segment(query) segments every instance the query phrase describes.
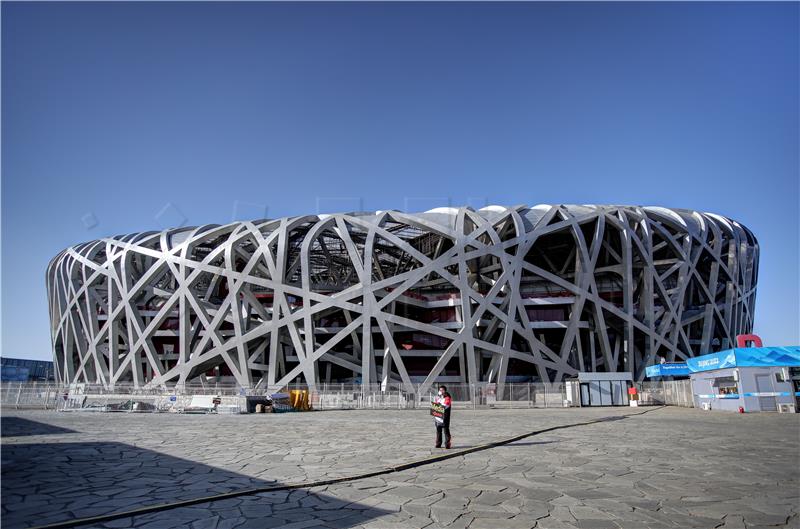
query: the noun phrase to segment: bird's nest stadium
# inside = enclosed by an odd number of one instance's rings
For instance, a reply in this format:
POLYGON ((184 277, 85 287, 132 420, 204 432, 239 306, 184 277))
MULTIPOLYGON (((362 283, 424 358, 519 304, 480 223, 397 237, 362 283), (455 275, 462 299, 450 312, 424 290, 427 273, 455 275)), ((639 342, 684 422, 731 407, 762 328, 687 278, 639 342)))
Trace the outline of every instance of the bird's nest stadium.
POLYGON ((641 381, 645 367, 663 359, 671 361, 734 346, 734 336, 752 331, 759 249, 754 234, 737 222, 715 214, 657 207, 573 205, 539 205, 530 207, 440 208, 417 214, 385 211, 303 216, 137 233, 79 244, 63 251, 48 264, 47 277, 52 343, 58 379, 63 383, 129 384, 141 388, 185 385, 198 380, 225 380, 245 388, 280 388, 289 384, 360 383, 390 388, 449 383, 558 382, 581 371, 628 371, 641 381))

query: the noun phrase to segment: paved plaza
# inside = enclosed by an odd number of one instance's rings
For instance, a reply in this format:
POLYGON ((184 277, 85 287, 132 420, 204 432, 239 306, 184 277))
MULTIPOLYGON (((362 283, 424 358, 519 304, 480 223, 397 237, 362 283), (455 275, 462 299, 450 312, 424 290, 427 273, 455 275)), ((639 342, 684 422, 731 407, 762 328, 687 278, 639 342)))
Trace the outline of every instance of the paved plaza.
MULTIPOLYGON (((454 451, 541 429, 605 418, 602 422, 544 433, 509 444, 402 471, 326 486, 256 494, 115 520, 91 527, 227 529, 236 528, 458 528, 483 529, 520 528, 721 528, 800 527, 800 414, 736 414, 670 407, 638 409, 617 408, 583 409, 458 410, 453 411, 454 451)), ((444 453, 432 447, 434 431, 431 418, 423 411, 363 410, 241 416, 15 411, 2 411, 2 527, 6 529, 30 527, 249 488, 284 485, 360 474, 444 453)))

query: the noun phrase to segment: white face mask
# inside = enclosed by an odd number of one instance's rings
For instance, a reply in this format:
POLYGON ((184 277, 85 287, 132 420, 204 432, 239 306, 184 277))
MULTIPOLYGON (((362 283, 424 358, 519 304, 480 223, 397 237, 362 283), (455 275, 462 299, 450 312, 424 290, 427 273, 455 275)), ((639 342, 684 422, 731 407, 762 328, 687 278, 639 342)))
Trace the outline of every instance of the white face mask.
POLYGON ((443 396, 444 392, 441 390, 439 390, 438 394, 441 396, 443 396))

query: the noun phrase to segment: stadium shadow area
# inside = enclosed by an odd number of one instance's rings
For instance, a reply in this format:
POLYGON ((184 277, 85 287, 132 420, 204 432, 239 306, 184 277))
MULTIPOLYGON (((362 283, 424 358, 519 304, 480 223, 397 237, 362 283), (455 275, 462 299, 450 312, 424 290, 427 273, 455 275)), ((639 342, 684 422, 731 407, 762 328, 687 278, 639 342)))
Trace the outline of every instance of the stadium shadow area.
MULTIPOLYGON (((26 444, 4 444, 2 450, 2 528, 7 529, 24 528, 137 509, 141 507, 210 496, 237 490, 281 485, 281 483, 259 479, 122 443, 110 442, 45 442, 26 444)), ((345 528, 362 524, 388 513, 384 510, 303 489, 249 495, 120 519, 102 524, 92 523, 90 527, 146 527, 150 528, 189 527, 238 527, 278 527, 305 521, 318 520, 328 526, 345 528)))
POLYGON ((73 430, 31 420, 19 417, 0 417, 0 435, 3 437, 11 437, 60 434, 78 433, 73 430))

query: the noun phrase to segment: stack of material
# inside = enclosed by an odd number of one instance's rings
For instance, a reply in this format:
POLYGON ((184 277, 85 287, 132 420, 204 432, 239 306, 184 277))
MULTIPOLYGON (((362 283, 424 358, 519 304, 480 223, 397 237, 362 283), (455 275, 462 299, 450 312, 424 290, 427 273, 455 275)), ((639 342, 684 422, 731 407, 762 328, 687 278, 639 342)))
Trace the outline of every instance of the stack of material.
POLYGON ((114 412, 155 412, 156 408, 153 403, 141 401, 135 401, 131 399, 120 403, 113 403, 105 406, 105 411, 114 412))
POLYGON ((290 402, 292 407, 297 411, 310 411, 311 407, 309 399, 309 392, 306 390, 291 390, 290 393, 290 402))
POLYGON ((246 409, 248 413, 272 413, 272 401, 269 396, 252 395, 246 397, 246 409))
POLYGON ((291 412, 296 410, 291 406, 289 394, 285 393, 276 393, 271 395, 273 412, 278 413, 291 412))
POLYGON ((220 400, 218 396, 208 395, 193 395, 190 404, 182 410, 185 413, 210 413, 216 411, 216 407, 219 403, 220 400))

